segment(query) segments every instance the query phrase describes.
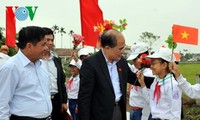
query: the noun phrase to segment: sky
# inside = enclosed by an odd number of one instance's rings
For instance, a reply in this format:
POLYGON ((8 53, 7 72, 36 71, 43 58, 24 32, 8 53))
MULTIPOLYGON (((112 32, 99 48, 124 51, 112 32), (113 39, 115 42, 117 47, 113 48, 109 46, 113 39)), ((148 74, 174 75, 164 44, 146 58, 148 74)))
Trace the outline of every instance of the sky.
MULTIPOLYGON (((199 8, 200 0, 99 0, 99 5, 103 13, 104 19, 109 20, 114 20, 118 24, 120 19, 126 19, 128 24, 125 31, 123 31, 126 41, 127 45, 131 46, 135 43, 139 42, 140 36, 143 32, 150 32, 161 37, 152 45, 154 51, 163 45, 167 46, 168 45, 164 42, 171 33, 173 24, 193 27, 199 29, 200 27, 200 13, 199 15, 200 7, 199 8)), ((0 0, 0 27, 5 27, 5 6, 17 6, 21 7, 30 6, 39 6, 35 14, 33 21, 32 22, 29 18, 24 21, 20 21, 16 20, 16 26, 17 32, 23 27, 27 26, 34 25, 45 27, 52 27, 53 25, 57 25, 65 28, 66 33, 63 37, 63 41, 61 41, 61 35, 56 33, 55 38, 56 48, 72 48, 71 37, 67 34, 72 30, 76 33, 81 34, 80 9, 79 0, 17 0, 0 0)), ((183 49, 187 49, 191 53, 200 53, 200 45, 190 45, 178 43, 178 47, 174 50, 178 52, 181 51, 183 52, 183 49)), ((200 35, 197 37, 200 38, 200 35)))

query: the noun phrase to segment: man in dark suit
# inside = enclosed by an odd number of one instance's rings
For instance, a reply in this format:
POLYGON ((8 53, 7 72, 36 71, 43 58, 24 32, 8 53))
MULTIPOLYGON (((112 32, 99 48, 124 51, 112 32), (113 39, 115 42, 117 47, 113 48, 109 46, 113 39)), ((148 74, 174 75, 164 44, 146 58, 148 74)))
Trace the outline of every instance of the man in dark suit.
POLYGON ((62 113, 62 112, 67 110, 67 97, 65 83, 65 73, 64 73, 62 65, 61 60, 60 58, 56 57, 52 50, 52 49, 54 46, 54 35, 52 30, 48 28, 43 28, 46 30, 46 34, 45 37, 47 40, 47 46, 48 48, 46 52, 44 53, 43 60, 46 63, 47 67, 49 73, 51 98, 53 109, 52 113, 51 114, 52 120, 64 120, 62 113))
POLYGON ((108 30, 102 34, 100 43, 102 47, 101 50, 90 57, 84 60, 80 72, 80 86, 78 100, 78 110, 79 120, 126 120, 126 94, 127 82, 132 84, 139 85, 139 84, 136 80, 136 74, 132 73, 128 65, 126 60, 122 56, 126 45, 125 43, 125 39, 121 32, 114 30, 108 30))

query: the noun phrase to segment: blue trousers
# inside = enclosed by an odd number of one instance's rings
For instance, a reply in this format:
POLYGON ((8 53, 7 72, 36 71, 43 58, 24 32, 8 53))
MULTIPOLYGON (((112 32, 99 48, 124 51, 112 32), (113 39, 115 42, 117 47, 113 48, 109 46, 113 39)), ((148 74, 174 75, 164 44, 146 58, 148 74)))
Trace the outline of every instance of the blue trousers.
MULTIPOLYGON (((142 110, 130 110, 130 120, 141 120, 142 116, 142 110)), ((153 120, 152 117, 152 115, 150 113, 148 120, 153 120)))
POLYGON ((141 120, 142 114, 142 110, 130 110, 130 120, 141 120))
POLYGON ((78 113, 75 112, 77 104, 78 104, 78 99, 69 99, 69 110, 71 115, 73 119, 74 120, 78 120, 78 113))

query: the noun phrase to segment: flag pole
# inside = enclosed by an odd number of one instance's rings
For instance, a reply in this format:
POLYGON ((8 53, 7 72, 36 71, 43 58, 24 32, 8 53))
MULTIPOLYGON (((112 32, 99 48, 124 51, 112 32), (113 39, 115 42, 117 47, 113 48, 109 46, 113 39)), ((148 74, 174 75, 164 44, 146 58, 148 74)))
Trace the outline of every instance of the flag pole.
MULTIPOLYGON (((174 42, 172 40, 172 48, 171 61, 173 61, 173 57, 174 49, 174 42)), ((170 81, 171 79, 171 86, 173 92, 173 88, 172 77, 172 73, 170 73, 170 79, 171 77, 170 81)), ((168 65, 168 67, 169 67, 169 66, 168 65)))

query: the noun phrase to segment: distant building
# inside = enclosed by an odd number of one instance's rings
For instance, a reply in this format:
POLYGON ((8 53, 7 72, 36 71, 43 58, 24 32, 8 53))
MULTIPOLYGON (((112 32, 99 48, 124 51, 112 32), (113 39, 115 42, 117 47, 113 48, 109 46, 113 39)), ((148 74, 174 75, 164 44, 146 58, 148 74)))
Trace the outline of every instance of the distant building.
MULTIPOLYGON (((58 57, 62 58, 62 60, 66 60, 71 58, 71 52, 74 50, 70 49, 61 48, 57 48, 53 51, 58 55, 58 57)), ((77 51, 77 50, 76 49, 76 51, 77 51)))

